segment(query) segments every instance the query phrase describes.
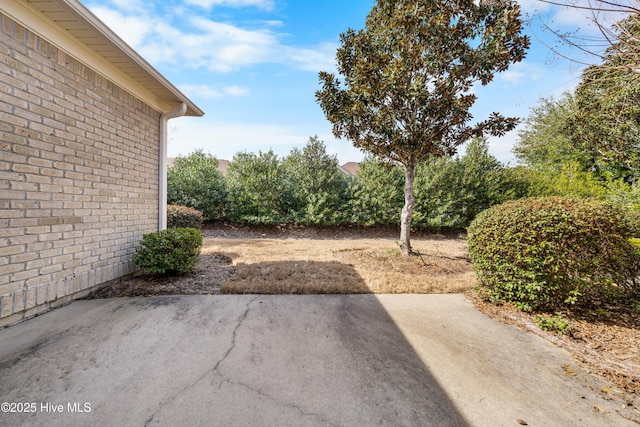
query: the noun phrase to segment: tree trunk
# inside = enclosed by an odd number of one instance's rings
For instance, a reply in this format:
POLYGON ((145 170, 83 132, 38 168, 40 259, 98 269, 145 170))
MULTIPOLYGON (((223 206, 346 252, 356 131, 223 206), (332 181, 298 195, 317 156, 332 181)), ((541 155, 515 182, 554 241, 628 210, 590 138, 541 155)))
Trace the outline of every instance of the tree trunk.
POLYGON ((412 217, 415 203, 414 189, 413 188, 415 173, 415 162, 408 162, 405 166, 406 171, 405 178, 405 185, 404 189, 405 203, 402 210, 401 217, 401 229, 400 242, 401 250, 403 255, 410 255, 412 252, 410 242, 410 233, 412 217))

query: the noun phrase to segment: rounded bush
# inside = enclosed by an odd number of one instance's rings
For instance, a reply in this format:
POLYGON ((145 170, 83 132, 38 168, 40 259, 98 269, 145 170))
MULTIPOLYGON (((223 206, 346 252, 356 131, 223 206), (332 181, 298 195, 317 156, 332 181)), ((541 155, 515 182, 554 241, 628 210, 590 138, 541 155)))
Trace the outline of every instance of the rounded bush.
POLYGON ((167 205, 167 224, 168 228, 183 228, 187 227, 201 229, 203 222, 203 216, 202 212, 196 209, 185 206, 177 205, 167 205))
POLYGON ((538 309, 545 310, 554 309, 570 304, 587 304, 626 292, 638 292, 637 278, 640 271, 640 258, 627 239, 628 231, 622 211, 603 202, 591 199, 579 199, 559 197, 521 199, 495 206, 479 214, 468 228, 468 244, 472 263, 480 282, 480 290, 489 300, 512 302, 522 310, 538 309))
POLYGON ((135 252, 134 261, 146 274, 154 276, 165 276, 192 272, 198 259, 203 242, 203 234, 195 228, 171 228, 161 231, 145 234, 135 252))
POLYGON ((630 235, 637 238, 640 237, 640 212, 636 210, 628 210, 626 217, 627 223, 630 231, 630 235))

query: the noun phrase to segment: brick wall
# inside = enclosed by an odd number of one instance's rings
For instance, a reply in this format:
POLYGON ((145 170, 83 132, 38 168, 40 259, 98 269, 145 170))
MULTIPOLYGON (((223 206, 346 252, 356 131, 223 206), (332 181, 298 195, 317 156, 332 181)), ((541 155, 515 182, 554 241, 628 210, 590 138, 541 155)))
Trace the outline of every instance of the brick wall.
POLYGON ((143 234, 158 229, 158 149, 160 113, 36 35, 0 13, 0 327, 7 325, 87 294, 91 288, 134 272, 132 260, 135 246, 143 234))

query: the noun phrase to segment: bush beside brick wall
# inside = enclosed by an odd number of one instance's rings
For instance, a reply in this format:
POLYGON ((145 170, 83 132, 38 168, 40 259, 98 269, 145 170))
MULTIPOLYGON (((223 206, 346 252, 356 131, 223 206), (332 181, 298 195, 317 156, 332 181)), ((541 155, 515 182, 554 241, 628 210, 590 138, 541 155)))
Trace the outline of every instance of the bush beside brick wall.
POLYGON ((87 294, 94 287, 134 272, 133 252, 142 235, 158 229, 158 149, 160 113, 57 48, 5 16, 0 14, 0 203, 0 327, 87 294))

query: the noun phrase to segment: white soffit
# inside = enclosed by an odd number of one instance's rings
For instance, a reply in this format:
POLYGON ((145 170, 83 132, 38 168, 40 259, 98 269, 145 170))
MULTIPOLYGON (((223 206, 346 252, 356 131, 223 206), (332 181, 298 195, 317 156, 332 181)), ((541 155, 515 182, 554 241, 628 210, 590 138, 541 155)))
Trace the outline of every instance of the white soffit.
POLYGON ((0 7, 7 15, 27 28, 50 42, 132 93, 163 113, 174 108, 178 104, 184 102, 187 106, 186 116, 201 116, 205 114, 201 110, 84 6, 76 0, 2 0, 0 7))

